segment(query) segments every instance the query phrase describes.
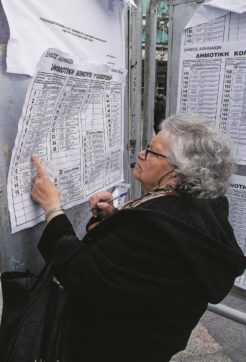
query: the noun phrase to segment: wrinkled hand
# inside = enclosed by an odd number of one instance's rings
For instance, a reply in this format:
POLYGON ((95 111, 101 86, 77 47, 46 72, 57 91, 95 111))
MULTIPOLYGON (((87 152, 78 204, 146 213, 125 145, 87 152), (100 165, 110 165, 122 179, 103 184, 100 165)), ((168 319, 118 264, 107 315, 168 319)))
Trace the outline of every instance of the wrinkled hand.
POLYGON ((112 199, 112 195, 111 193, 106 191, 96 193, 89 198, 89 205, 92 211, 93 216, 96 217, 100 215, 101 216, 105 216, 114 213, 115 209, 113 205, 113 202, 105 202, 112 199), (99 210, 99 215, 98 213, 99 210))
POLYGON ((52 208, 56 208, 61 206, 61 202, 59 190, 55 186, 48 176, 44 168, 36 155, 32 155, 32 161, 35 167, 37 174, 33 181, 33 185, 31 193, 32 199, 39 204, 43 208, 45 213, 52 208))

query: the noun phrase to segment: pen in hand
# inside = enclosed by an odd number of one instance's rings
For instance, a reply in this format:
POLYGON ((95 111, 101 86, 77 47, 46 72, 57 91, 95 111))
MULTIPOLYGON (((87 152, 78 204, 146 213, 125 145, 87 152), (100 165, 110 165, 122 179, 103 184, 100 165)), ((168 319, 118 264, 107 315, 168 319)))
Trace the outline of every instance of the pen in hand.
MULTIPOLYGON (((89 210, 92 211, 95 216, 96 213, 96 216, 103 217, 107 216, 107 214, 104 214, 104 210, 99 208, 100 207, 95 207, 97 208, 93 208, 89 210)), ((107 200, 103 200, 98 202, 98 203, 102 202, 109 203, 122 197, 127 195, 128 194, 128 190, 127 192, 124 192, 118 195, 117 196, 107 200)))
POLYGON ((113 201, 124 196, 128 194, 128 190, 127 192, 122 193, 119 195, 115 197, 105 201, 102 201, 108 203, 113 201))

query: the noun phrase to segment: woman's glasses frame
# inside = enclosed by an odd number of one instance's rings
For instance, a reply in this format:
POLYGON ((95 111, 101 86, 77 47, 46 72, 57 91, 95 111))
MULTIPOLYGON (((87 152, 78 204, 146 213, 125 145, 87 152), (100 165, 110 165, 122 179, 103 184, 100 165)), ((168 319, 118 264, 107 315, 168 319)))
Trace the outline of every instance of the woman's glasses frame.
POLYGON ((164 155, 153 151, 149 149, 149 145, 148 144, 145 150, 145 155, 144 160, 146 160, 149 153, 157 157, 167 158, 168 157, 164 155))

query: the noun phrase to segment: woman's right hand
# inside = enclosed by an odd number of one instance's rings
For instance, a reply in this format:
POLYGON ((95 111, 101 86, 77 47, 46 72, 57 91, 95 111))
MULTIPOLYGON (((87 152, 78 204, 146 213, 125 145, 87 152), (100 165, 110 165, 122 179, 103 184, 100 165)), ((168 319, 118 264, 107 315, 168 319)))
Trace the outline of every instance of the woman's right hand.
POLYGON ((114 213, 115 209, 112 201, 110 202, 106 202, 112 199, 112 195, 110 192, 106 191, 102 191, 97 193, 96 193, 89 198, 89 205, 91 210, 94 217, 103 216, 101 217, 106 216, 111 214, 114 213))
POLYGON ((49 178, 45 170, 37 156, 32 155, 32 161, 36 170, 37 174, 33 180, 33 184, 31 194, 33 200, 39 204, 43 209, 46 214, 50 209, 55 208, 61 207, 61 203, 60 192, 49 178))

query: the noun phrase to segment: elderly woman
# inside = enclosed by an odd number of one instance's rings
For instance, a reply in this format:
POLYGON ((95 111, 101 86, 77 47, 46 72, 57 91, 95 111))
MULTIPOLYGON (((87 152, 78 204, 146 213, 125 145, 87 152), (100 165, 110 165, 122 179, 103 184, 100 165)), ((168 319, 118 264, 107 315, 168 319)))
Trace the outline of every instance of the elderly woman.
POLYGON ((82 241, 77 238, 72 226, 62 210, 59 192, 47 177, 39 159, 32 157, 37 173, 32 192, 32 198, 42 206, 47 216, 47 225, 39 244, 40 251, 46 260, 51 259, 55 276, 70 293, 66 314, 66 324, 71 326, 71 341, 64 341, 70 354, 69 362, 96 362, 100 361, 115 362, 160 362, 169 361, 172 355, 185 348, 191 332, 210 303, 219 303, 227 294, 233 285, 235 278, 243 272, 246 266, 246 259, 238 246, 228 219, 228 202, 224 194, 234 166, 229 145, 226 138, 197 115, 191 114, 178 114, 166 119, 160 132, 150 142, 146 149, 140 152, 133 172, 135 177, 142 183, 144 194, 141 198, 127 202, 119 212, 106 202, 112 197, 109 192, 101 192, 91 197, 89 201, 91 209, 100 209, 109 217, 103 218, 93 216, 89 223, 88 232, 82 241))

